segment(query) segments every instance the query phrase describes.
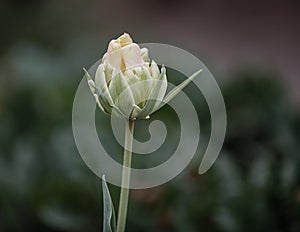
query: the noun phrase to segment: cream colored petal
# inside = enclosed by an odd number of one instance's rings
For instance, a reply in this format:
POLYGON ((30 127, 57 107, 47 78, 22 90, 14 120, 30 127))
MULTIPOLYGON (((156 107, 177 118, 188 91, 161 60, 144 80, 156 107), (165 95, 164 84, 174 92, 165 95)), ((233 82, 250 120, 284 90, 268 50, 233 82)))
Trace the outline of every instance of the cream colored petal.
POLYGON ((111 40, 108 46, 108 50, 107 48, 108 53, 112 52, 113 51, 121 48, 120 42, 117 40, 111 40))
POLYGON ((141 55, 144 61, 145 62, 149 62, 149 52, 147 48, 141 48, 140 51, 141 51, 141 55))
POLYGON ((109 64, 106 62, 104 62, 105 68, 104 72, 105 74, 106 83, 108 83, 107 85, 108 85, 110 81, 112 77, 112 73, 114 68, 109 64))
POLYGON ((117 68, 117 69, 121 70, 122 64, 122 51, 121 47, 114 46, 117 48, 112 47, 115 45, 111 45, 110 43, 109 48, 105 56, 105 62, 106 62, 112 66, 113 68, 117 68), (111 47, 113 48, 110 48, 111 47))
POLYGON ((148 99, 149 99, 146 104, 142 109, 142 111, 139 116, 139 118, 145 118, 150 114, 153 112, 154 112, 155 106, 160 104, 163 97, 166 91, 167 84, 167 80, 165 68, 163 66, 162 71, 162 73, 161 73, 159 78, 157 79, 152 79, 152 86, 148 99))
POLYGON ((134 73, 132 69, 129 69, 125 71, 124 75, 127 80, 129 84, 130 85, 138 81, 139 80, 140 80, 138 76, 135 74, 134 73))
POLYGON ((133 94, 135 98, 135 104, 142 108, 144 107, 149 97, 151 90, 152 90, 153 80, 150 74, 148 67, 148 66, 143 65, 145 66, 142 66, 142 71, 140 75, 139 76, 139 82, 138 82, 134 85, 131 86, 133 94))
POLYGON ((147 75, 149 76, 150 74, 148 70, 147 69, 148 75, 144 72, 144 68, 142 68, 142 71, 140 76, 137 74, 133 74, 136 73, 136 69, 130 69, 126 70, 124 74, 129 84, 134 97, 135 103, 137 105, 140 107, 144 106, 148 98, 151 88, 152 79, 147 77, 147 75))
POLYGON ((121 46, 125 46, 132 43, 133 42, 132 39, 128 33, 125 33, 119 37, 118 40, 121 46))
POLYGON ((128 83, 127 82, 121 71, 117 75, 112 78, 109 88, 109 91, 115 105, 119 108, 121 112, 129 118, 133 108, 134 102, 134 98, 128 83))
POLYGON ((130 86, 134 97, 135 103, 137 105, 141 108, 143 108, 148 100, 151 89, 153 79, 149 79, 147 80, 140 80, 130 86))
POLYGON ((151 74, 149 70, 148 66, 144 66, 143 65, 142 70, 140 77, 141 80, 150 80, 152 79, 151 74))
POLYGON ((115 68, 113 68, 112 73, 112 78, 111 76, 112 79, 118 75, 121 71, 115 68))
POLYGON ((164 98, 167 88, 167 80, 166 71, 165 67, 162 67, 161 72, 160 76, 161 75, 162 76, 161 80, 162 82, 158 92, 157 97, 158 103, 157 101, 156 105, 164 98))
POLYGON ((106 112, 101 104, 99 100, 99 95, 97 93, 95 84, 88 72, 84 67, 83 69, 85 72, 86 78, 87 76, 88 85, 94 97, 97 104, 102 111, 106 112))
POLYGON ((158 79, 160 74, 158 66, 154 60, 152 60, 151 65, 151 67, 152 77, 157 79, 157 77, 158 79))
POLYGON ((103 95, 107 98, 108 102, 112 107, 113 103, 113 102, 109 92, 105 75, 105 69, 106 65, 104 64, 100 64, 97 69, 95 77, 95 85, 103 95))
POLYGON ((142 73, 143 75, 143 70, 141 66, 137 66, 139 67, 135 67, 131 69, 134 73, 135 74, 137 75, 140 80, 141 78, 142 73))
POLYGON ((131 44, 127 46, 123 47, 122 48, 122 55, 124 63, 126 67, 126 69, 142 65, 144 62, 142 58, 140 49, 138 45, 134 43, 131 44))

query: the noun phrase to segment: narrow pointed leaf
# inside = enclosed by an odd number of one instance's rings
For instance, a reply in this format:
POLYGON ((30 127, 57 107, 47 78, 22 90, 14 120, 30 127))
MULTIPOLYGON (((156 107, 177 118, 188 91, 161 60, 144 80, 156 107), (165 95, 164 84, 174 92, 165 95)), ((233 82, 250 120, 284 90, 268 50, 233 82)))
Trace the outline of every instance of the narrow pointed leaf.
POLYGON ((103 232, 115 232, 116 230, 116 222, 114 209, 112 201, 107 184, 106 183, 105 177, 103 174, 102 179, 103 198, 103 208, 104 206, 103 215, 103 232))
POLYGON ((193 74, 187 79, 170 91, 161 103, 161 104, 156 107, 153 111, 153 112, 158 110, 163 107, 163 106, 169 102, 179 93, 190 83, 193 79, 203 71, 203 69, 200 69, 193 74))

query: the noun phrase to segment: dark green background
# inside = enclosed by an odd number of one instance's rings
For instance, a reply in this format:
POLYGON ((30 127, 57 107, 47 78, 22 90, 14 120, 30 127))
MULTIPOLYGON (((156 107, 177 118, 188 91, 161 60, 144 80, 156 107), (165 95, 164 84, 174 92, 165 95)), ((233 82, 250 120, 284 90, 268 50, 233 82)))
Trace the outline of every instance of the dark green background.
MULTIPOLYGON (((182 232, 213 231, 227 232, 280 231, 300 232, 300 162, 299 149, 300 135, 298 99, 299 55, 297 5, 288 3, 281 5, 276 1, 242 5, 235 1, 209 3, 209 1, 139 1, 135 0, 113 1, 46 0, 42 1, 1 0, 0 5, 1 32, 0 53, 0 232, 39 231, 92 231, 102 231, 102 204, 101 181, 87 168, 76 149, 71 126, 71 113, 74 94, 83 74, 82 67, 89 67, 102 56, 110 39, 118 36, 125 31, 129 32, 137 42, 158 42, 172 44, 192 52, 205 62, 214 74, 223 92, 228 114, 228 129, 223 149, 219 158, 210 171, 200 177, 196 172, 208 140, 210 129, 210 118, 207 106, 202 96, 192 84, 184 90, 196 106, 202 129, 200 145, 194 160, 184 172, 167 184, 152 189, 131 191, 127 231, 178 231, 182 232)), ((172 132, 163 148, 152 156, 134 156, 134 166, 138 167, 154 165, 168 158, 178 142, 179 136, 178 118, 169 107, 153 115, 152 119, 162 119, 172 132)), ((108 117, 97 111, 97 127, 104 128, 105 133, 99 134, 109 149, 114 152, 116 160, 121 160, 121 149, 111 137, 108 117)), ((137 138, 144 141, 148 138, 147 122, 137 122, 137 138)), ((184 77, 168 69, 168 80, 177 85, 184 77)), ((110 185, 115 205, 117 207, 119 188, 110 185)))

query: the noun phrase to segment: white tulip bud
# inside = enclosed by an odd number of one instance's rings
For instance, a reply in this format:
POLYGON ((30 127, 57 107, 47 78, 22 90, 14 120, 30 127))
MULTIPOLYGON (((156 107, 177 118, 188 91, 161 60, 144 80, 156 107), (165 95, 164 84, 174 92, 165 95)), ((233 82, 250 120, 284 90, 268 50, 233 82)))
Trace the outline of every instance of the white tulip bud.
POLYGON ((132 120, 139 118, 149 118, 150 114, 162 107, 165 103, 169 101, 201 71, 199 71, 176 88, 171 91, 166 98, 167 100, 163 102, 167 87, 167 81, 166 70, 163 66, 160 70, 154 60, 150 61, 148 53, 148 49, 144 48, 141 49, 138 44, 134 43, 129 35, 125 33, 117 39, 111 41, 106 52, 103 57, 101 63, 98 67, 95 76, 94 82, 85 69, 88 79, 88 83, 99 107, 107 114, 115 113, 119 116, 132 120))

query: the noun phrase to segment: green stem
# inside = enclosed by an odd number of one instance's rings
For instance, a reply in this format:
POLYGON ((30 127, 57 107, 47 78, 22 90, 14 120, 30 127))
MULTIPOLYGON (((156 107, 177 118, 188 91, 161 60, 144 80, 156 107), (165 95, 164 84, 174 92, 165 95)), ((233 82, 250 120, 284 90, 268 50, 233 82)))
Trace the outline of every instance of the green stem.
POLYGON ((126 122, 124 151, 123 164, 122 179, 119 206, 118 219, 117 228, 117 232, 124 232, 126 223, 127 211, 129 193, 130 181, 130 171, 132 155, 132 143, 133 139, 134 121, 129 120, 126 122))

